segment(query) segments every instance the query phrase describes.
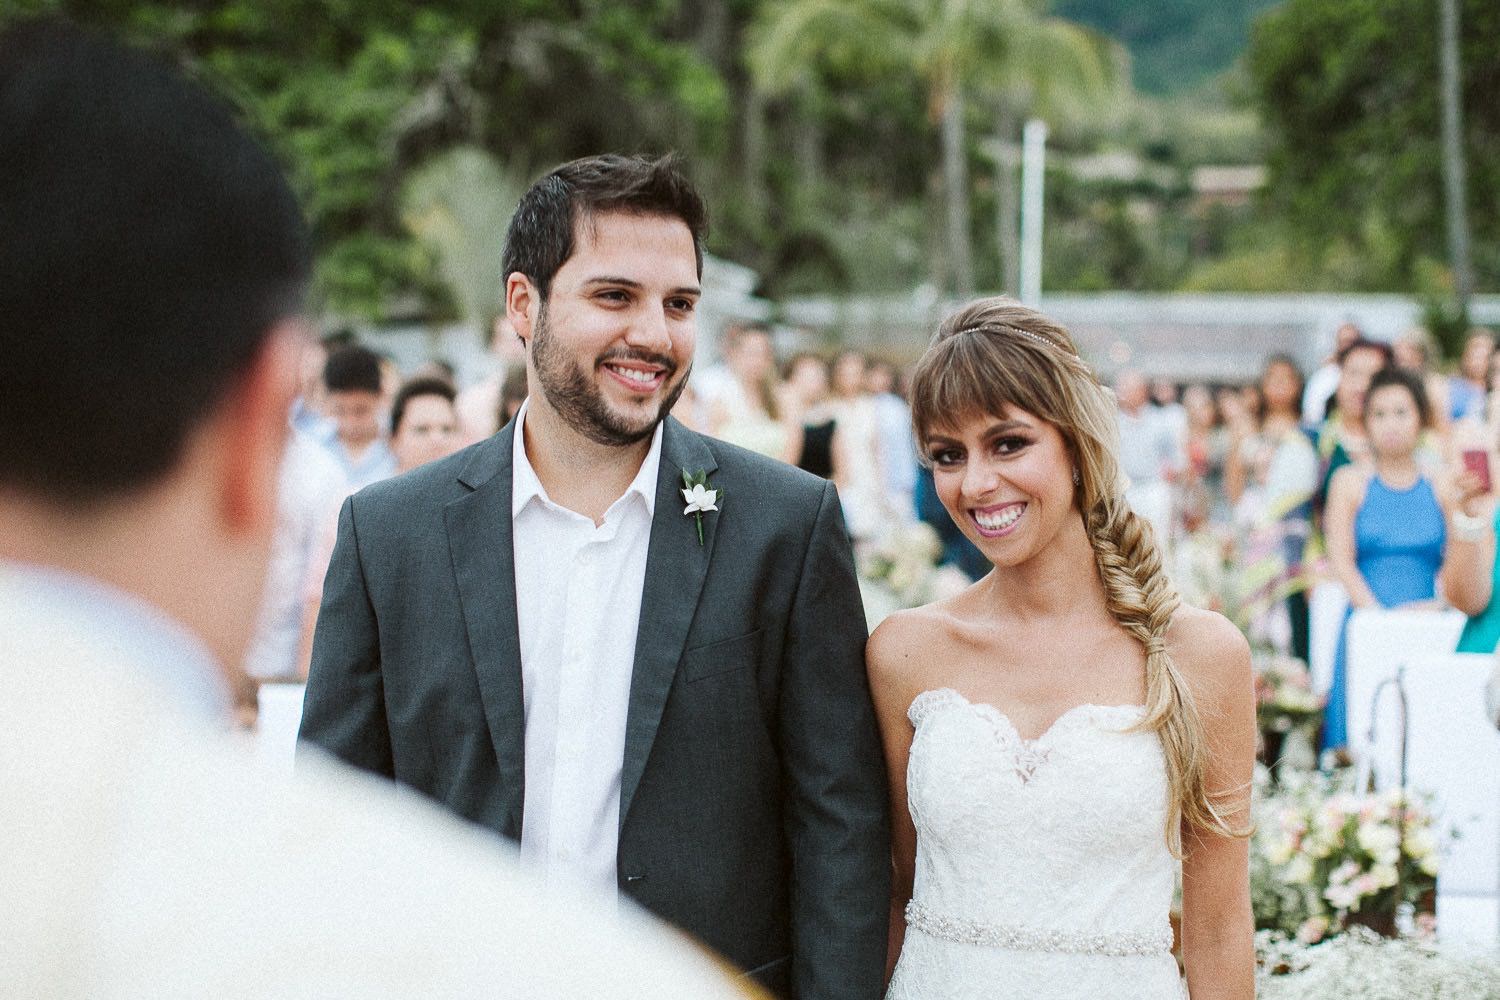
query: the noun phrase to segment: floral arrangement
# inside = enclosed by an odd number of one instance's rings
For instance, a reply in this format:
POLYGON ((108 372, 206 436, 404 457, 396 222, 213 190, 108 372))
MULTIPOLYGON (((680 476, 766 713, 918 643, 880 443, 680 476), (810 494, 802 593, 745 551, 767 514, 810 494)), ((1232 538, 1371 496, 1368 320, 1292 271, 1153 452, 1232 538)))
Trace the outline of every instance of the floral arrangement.
POLYGON ((1300 580, 1288 576, 1284 561, 1276 552, 1253 554, 1232 527, 1213 526, 1202 528, 1185 538, 1177 547, 1174 563, 1173 579, 1185 603, 1222 613, 1237 625, 1255 647, 1284 646, 1291 636, 1277 634, 1288 630, 1279 606, 1285 596, 1301 585, 1300 580))
POLYGON ((1316 765, 1315 737, 1326 699, 1312 690, 1311 675, 1302 659, 1263 649, 1252 654, 1252 661, 1261 757, 1271 769, 1273 779, 1279 780, 1289 767, 1308 769, 1316 765))
MULTIPOLYGON (((1252 852, 1252 889, 1258 926, 1281 931, 1308 945, 1360 922, 1394 934, 1400 903, 1419 907, 1429 901, 1436 885, 1439 839, 1434 819, 1424 802, 1398 790, 1377 794, 1358 794, 1347 787, 1347 775, 1330 776, 1313 773, 1273 791, 1266 784, 1257 789, 1257 827, 1252 852)), ((1415 919, 1422 928, 1431 929, 1432 916, 1425 912, 1415 919)))
POLYGON ((1312 691, 1311 678, 1307 665, 1301 659, 1268 651, 1255 653, 1252 660, 1258 720, 1262 730, 1285 734, 1295 728, 1318 720, 1324 708, 1325 698, 1312 691))
POLYGON ((874 540, 859 544, 856 549, 861 590, 871 630, 890 612, 931 602, 960 591, 971 583, 968 577, 954 567, 936 565, 942 551, 941 541, 935 529, 923 521, 892 523, 874 540))
POLYGON ((859 573, 865 580, 884 585, 907 607, 925 602, 927 585, 942 551, 940 539, 935 529, 923 521, 890 524, 878 537, 860 550, 859 573))
POLYGON ((1418 997, 1439 1000, 1500 1000, 1500 962, 1491 957, 1454 955, 1436 951, 1430 943, 1408 939, 1389 940, 1360 927, 1313 947, 1268 931, 1257 935, 1257 996, 1262 1000, 1346 1000, 1352 996, 1364 1000, 1413 1000, 1418 997))

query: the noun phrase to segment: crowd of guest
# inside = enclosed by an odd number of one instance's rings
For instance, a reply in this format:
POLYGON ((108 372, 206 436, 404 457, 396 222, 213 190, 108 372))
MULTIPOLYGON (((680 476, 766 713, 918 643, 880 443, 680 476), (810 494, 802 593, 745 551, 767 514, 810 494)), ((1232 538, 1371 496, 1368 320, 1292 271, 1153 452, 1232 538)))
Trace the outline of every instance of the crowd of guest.
MULTIPOLYGON (((1490 602, 1500 580, 1496 559, 1497 516, 1488 472, 1500 440, 1500 355, 1489 330, 1472 330, 1450 375, 1438 369, 1432 340, 1418 329, 1385 343, 1344 324, 1325 363, 1307 376, 1289 354, 1268 357, 1258 378, 1245 384, 1180 383, 1131 369, 1115 373, 1121 453, 1131 506, 1151 523, 1175 566, 1199 539, 1230 540, 1237 560, 1275 577, 1269 634, 1290 655, 1310 659, 1309 591, 1319 583, 1338 585, 1348 595, 1349 614, 1361 607, 1451 606, 1470 616, 1459 649, 1490 653, 1500 639, 1500 602, 1490 602)), ((361 345, 333 340, 308 348, 302 391, 290 414, 294 433, 283 467, 281 522, 263 622, 249 672, 263 681, 304 677, 338 508, 345 496, 373 482, 418 467, 491 435, 515 415, 527 393, 522 345, 502 319, 493 332, 491 373, 460 388, 444 365, 428 364, 403 376, 390 360, 361 345)), ((946 515, 917 456, 898 366, 855 350, 778 352, 776 334, 766 325, 728 326, 718 343, 718 360, 696 370, 673 415, 691 427, 834 481, 857 548, 904 524, 926 520, 941 539, 942 561, 977 579, 989 567, 946 515)), ((1340 637, 1331 677, 1323 743, 1332 748, 1344 745, 1344 643, 1340 637)))
POLYGON ((1133 507, 1148 517, 1180 567, 1194 544, 1231 547, 1238 572, 1262 576, 1268 637, 1285 652, 1308 661, 1313 644, 1307 595, 1319 587, 1340 592, 1347 602, 1329 676, 1322 680, 1328 699, 1321 740, 1325 750, 1347 745, 1346 644, 1348 620, 1359 608, 1456 608, 1469 617, 1457 651, 1492 653, 1500 637, 1500 607, 1490 606, 1496 583, 1496 507, 1490 475, 1500 437, 1496 339, 1488 329, 1470 330, 1451 375, 1438 370, 1430 337, 1416 329, 1390 343, 1369 338, 1351 323, 1338 329, 1334 352, 1306 380, 1293 357, 1268 357, 1258 380, 1244 386, 1172 385, 1124 371, 1115 378, 1122 442, 1133 507))

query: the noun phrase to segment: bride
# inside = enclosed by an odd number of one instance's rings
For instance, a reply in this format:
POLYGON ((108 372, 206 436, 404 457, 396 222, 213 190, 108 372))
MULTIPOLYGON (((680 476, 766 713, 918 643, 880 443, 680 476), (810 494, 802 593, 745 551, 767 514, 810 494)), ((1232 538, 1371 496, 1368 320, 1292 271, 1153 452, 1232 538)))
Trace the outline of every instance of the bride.
POLYGON ((868 665, 891 777, 894 852, 890 1000, 1063 1000, 1222 1000, 1254 997, 1247 840, 1255 729, 1248 647, 1234 626, 1217 614, 1179 605, 1149 528, 1124 503, 1114 405, 1061 326, 1009 299, 976 301, 945 320, 913 375, 911 400, 918 445, 949 515, 993 563, 993 571, 956 597, 887 618, 869 642, 868 665), (1174 955, 1169 912, 1181 862, 1183 984, 1174 955))

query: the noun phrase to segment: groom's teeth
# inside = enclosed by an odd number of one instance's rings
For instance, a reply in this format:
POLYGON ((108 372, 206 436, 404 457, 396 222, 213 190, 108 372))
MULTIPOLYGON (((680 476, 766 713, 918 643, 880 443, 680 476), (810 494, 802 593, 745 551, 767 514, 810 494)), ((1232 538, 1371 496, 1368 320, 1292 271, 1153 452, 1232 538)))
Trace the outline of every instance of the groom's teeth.
POLYGON ((642 384, 646 384, 655 380, 657 373, 610 366, 612 371, 628 379, 642 384))
POLYGON ((976 512, 975 517, 980 526, 988 530, 999 530, 1010 526, 1020 517, 1024 509, 1024 505, 1010 508, 999 514, 983 514, 976 512))

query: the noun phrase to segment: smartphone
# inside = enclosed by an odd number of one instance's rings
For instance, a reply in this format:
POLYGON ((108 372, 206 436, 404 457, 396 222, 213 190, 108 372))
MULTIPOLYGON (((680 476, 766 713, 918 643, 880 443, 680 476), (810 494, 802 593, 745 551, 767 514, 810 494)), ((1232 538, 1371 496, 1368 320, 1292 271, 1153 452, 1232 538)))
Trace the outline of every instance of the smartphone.
POLYGON ((1461 453, 1462 461, 1465 469, 1480 478, 1482 491, 1487 494, 1492 491, 1492 483, 1488 451, 1482 449, 1464 449, 1461 453))

